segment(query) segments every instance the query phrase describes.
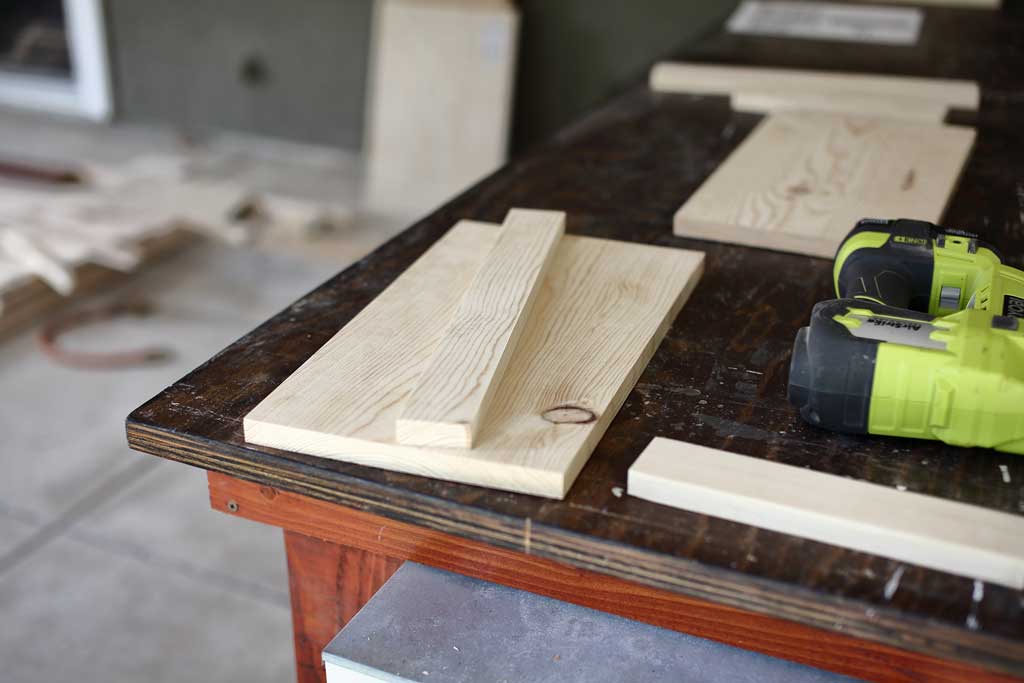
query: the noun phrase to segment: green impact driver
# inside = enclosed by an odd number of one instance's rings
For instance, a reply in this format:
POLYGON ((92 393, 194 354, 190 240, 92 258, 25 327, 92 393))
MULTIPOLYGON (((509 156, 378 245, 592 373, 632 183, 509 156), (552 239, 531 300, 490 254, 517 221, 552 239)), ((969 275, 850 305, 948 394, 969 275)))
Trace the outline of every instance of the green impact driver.
POLYGON ((952 445, 988 447, 1024 455, 1024 271, 1005 265, 996 249, 968 232, 944 229, 924 221, 862 219, 841 244, 834 263, 834 283, 838 298, 815 305, 809 326, 798 330, 791 359, 788 397, 809 424, 841 432, 936 439, 952 445))

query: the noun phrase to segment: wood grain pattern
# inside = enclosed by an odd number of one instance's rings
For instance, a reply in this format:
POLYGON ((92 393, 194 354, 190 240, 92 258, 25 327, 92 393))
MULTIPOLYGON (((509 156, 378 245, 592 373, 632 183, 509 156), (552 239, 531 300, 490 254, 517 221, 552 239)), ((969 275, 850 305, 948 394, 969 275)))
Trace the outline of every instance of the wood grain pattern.
POLYGON ((799 253, 831 259, 848 231, 863 217, 910 217, 939 223, 973 144, 976 132, 967 128, 818 112, 782 112, 767 116, 674 215, 675 234, 799 253))
POLYGON ((930 101, 947 107, 976 110, 980 102, 980 89, 976 83, 964 80, 914 77, 741 66, 662 62, 652 68, 649 80, 650 86, 654 91, 717 95, 773 93, 822 96, 838 96, 846 98, 862 97, 869 99, 893 97, 900 98, 910 97, 930 101))
POLYGON ((740 91, 730 95, 730 105, 734 111, 760 114, 783 111, 818 111, 864 115, 939 123, 943 122, 948 110, 945 104, 922 98, 894 96, 874 97, 855 95, 822 95, 817 93, 755 92, 740 91))
POLYGON ((402 564, 402 560, 349 546, 330 543, 285 529, 285 546, 287 555, 297 677, 298 683, 325 683, 325 673, 320 653, 330 641, 402 564))
POLYGON ((671 439, 655 438, 628 471, 628 493, 654 502, 879 555, 1024 590, 1024 518, 973 506, 780 464, 671 439))
POLYGON ((395 443, 395 421, 403 403, 437 347, 460 296, 499 234, 494 226, 461 222, 244 418, 245 438, 251 443, 421 475, 556 498, 563 497, 700 277, 703 255, 697 252, 571 236, 561 239, 543 290, 493 401, 490 417, 477 446, 472 449, 410 447, 395 443))
POLYGON ((494 246, 476 271, 431 359, 407 398, 396 424, 396 442, 407 445, 471 448, 478 439, 483 419, 532 312, 565 227, 565 212, 512 209, 504 221, 494 246))
MULTIPOLYGON (((870 680, 888 683, 973 681, 995 683, 1021 680, 953 662, 745 611, 581 569, 525 553, 517 552, 229 477, 211 472, 209 476, 211 507, 226 513, 230 501, 238 516, 285 528, 289 554, 289 571, 300 574, 301 597, 310 596, 296 607, 309 614, 296 622, 296 650, 301 673, 304 662, 313 662, 309 669, 319 668, 320 649, 308 645, 327 642, 395 569, 380 569, 382 557, 409 560, 516 588, 769 655, 870 680), (339 579, 338 567, 345 567, 354 587, 339 579), (365 571, 354 568, 360 556, 369 567, 365 571), (309 536, 323 541, 302 540, 309 536)), ((294 604, 296 581, 292 579, 294 604)))

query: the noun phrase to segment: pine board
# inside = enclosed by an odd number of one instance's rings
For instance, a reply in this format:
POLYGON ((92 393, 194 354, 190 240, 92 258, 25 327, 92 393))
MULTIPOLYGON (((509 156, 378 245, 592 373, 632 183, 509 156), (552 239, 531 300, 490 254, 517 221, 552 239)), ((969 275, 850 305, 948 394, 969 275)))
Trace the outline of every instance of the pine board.
POLYGON ((663 62, 655 65, 651 72, 649 82, 651 88, 657 91, 712 95, 731 95, 735 93, 786 94, 830 97, 881 99, 890 97, 928 100, 949 108, 976 110, 980 102, 980 89, 976 82, 964 80, 879 75, 856 73, 704 64, 663 62))
POLYGON ((832 258, 839 244, 859 219, 866 217, 904 217, 939 222, 975 140, 975 130, 963 127, 821 112, 781 112, 767 116, 727 159, 711 175, 674 215, 674 233, 680 235, 832 258))
POLYGON ((395 441, 395 423, 406 399, 431 358, 462 295, 499 233, 493 225, 462 221, 448 233, 243 419, 245 439, 252 443, 403 472, 555 498, 563 497, 699 279, 703 266, 703 253, 569 235, 561 240, 532 315, 501 382, 475 449, 402 446, 395 441))
POLYGON ((801 92, 796 93, 780 92, 739 92, 731 94, 730 105, 734 111, 761 114, 782 111, 819 111, 855 114, 938 123, 943 122, 948 109, 945 104, 924 98, 895 96, 875 97, 856 95, 825 95, 801 92))
POLYGON ((384 213, 422 214, 441 204, 502 165, 506 161, 511 118, 518 43, 519 9, 509 0, 379 0, 374 3, 364 148, 366 156, 366 203, 384 213))
POLYGON ((628 494, 674 507, 870 553, 994 583, 1018 590, 1024 589, 1024 518, 936 497, 913 493, 661 437, 654 439, 628 471, 628 494))
POLYGON ((396 438, 401 444, 471 448, 478 438, 483 418, 528 320, 565 227, 565 212, 511 209, 501 228, 500 234, 464 294, 433 357, 408 398, 396 425, 396 438))

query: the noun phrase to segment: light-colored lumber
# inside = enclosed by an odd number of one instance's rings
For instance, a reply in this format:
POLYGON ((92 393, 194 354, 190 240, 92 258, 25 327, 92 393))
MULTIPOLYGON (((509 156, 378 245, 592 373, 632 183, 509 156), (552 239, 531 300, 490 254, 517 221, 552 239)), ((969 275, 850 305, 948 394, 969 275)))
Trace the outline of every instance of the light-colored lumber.
POLYGON ((628 471, 628 494, 678 508, 823 542, 1019 589, 1024 588, 1024 517, 741 455, 665 438, 655 438, 628 471))
POLYGON ((679 209, 674 218, 674 232, 679 235, 832 258, 838 246, 859 219, 866 217, 909 217, 938 223, 973 145, 975 131, 971 128, 820 112, 781 112, 767 116, 679 209))
POLYGON ((431 361, 408 398, 395 427, 398 443, 423 446, 472 447, 478 438, 481 422, 528 320, 565 227, 565 214, 561 212, 512 209, 505 220, 496 242, 466 290, 431 361))
POLYGON ((730 103, 733 110, 748 113, 767 113, 783 111, 818 111, 869 115, 882 117, 940 123, 944 120, 948 109, 945 104, 922 98, 890 96, 882 97, 842 95, 825 95, 801 92, 792 93, 782 92, 748 92, 742 91, 731 94, 730 103))
POLYGON ((505 163, 510 126, 518 39, 519 11, 510 0, 378 0, 374 5, 364 148, 366 152, 366 203, 378 212, 420 215, 446 201, 505 163))
POLYGON ((1001 0, 854 0, 857 2, 895 4, 925 5, 945 7, 956 7, 976 9, 998 9, 1001 4, 1001 0))
POLYGON ((244 418, 244 435, 248 442, 409 473, 556 498, 563 497, 625 398, 699 278, 704 258, 700 252, 574 236, 562 237, 531 316, 498 387, 477 445, 473 449, 406 446, 395 442, 395 423, 406 399, 430 361, 461 298, 500 231, 493 225, 461 221, 244 418))
POLYGON ((953 108, 977 110, 980 100, 980 90, 976 82, 961 80, 786 69, 663 62, 652 67, 649 82, 652 89, 658 91, 713 95, 730 95, 734 93, 802 93, 822 97, 830 96, 884 98, 889 97, 922 99, 953 108))

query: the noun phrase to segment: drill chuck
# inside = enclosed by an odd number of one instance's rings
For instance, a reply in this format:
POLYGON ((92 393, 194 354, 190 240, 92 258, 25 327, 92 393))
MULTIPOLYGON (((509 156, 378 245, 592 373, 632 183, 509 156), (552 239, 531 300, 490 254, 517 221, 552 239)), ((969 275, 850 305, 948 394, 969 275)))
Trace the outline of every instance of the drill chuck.
POLYGON ((861 307, 865 303, 851 299, 825 301, 816 305, 812 312, 810 325, 799 330, 794 344, 790 367, 788 393, 789 402, 798 408, 802 417, 810 424, 835 431, 862 434, 868 432, 870 400, 873 382, 878 341, 853 336, 835 317, 844 313, 851 307, 861 307))

